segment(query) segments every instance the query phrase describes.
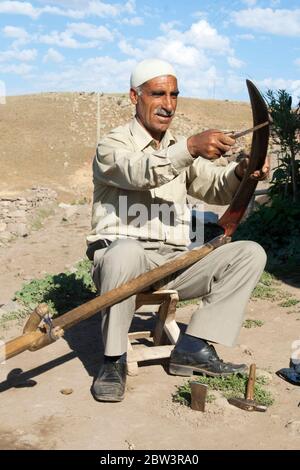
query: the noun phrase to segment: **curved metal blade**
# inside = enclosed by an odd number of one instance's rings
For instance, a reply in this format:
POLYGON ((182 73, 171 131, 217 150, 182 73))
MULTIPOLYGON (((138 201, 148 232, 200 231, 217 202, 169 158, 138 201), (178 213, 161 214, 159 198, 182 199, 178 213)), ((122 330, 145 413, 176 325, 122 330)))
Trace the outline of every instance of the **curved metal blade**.
MULTIPOLYGON (((269 126, 265 126, 253 133, 250 157, 248 168, 246 173, 230 205, 221 218, 218 223, 225 231, 225 235, 230 236, 234 233, 245 212, 258 183, 257 181, 249 178, 250 174, 257 170, 262 169, 267 154, 269 135, 269 126)), ((253 127, 268 120, 268 111, 266 103, 255 85, 249 80, 246 81, 252 109, 253 119, 253 127)))

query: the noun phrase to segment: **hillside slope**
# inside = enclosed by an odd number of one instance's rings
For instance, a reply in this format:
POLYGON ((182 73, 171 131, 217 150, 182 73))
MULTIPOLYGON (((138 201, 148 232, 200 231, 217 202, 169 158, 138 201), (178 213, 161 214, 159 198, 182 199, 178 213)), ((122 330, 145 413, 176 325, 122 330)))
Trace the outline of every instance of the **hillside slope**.
MULTIPOLYGON (((134 113, 134 108, 130 103, 126 95, 104 95, 99 97, 94 93, 42 93, 44 94, 8 97, 6 105, 0 105, 0 128, 1 140, 0 157, 1 177, 0 196, 18 192, 36 185, 46 186, 55 189, 62 199, 70 201, 84 198, 89 199, 91 195, 91 163, 94 153, 98 132, 102 136, 110 129, 128 121, 134 113)), ((180 98, 178 108, 172 126, 176 133, 186 135, 208 128, 216 128, 234 130, 242 129, 251 126, 251 109, 247 103, 210 100, 203 100, 180 98)))

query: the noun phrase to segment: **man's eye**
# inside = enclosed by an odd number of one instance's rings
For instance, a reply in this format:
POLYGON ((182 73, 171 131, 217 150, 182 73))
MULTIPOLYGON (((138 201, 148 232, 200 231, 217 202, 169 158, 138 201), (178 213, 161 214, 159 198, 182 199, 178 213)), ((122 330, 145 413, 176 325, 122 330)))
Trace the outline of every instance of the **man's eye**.
POLYGON ((164 96, 164 92, 153 92, 152 91, 151 96, 158 97, 164 96))

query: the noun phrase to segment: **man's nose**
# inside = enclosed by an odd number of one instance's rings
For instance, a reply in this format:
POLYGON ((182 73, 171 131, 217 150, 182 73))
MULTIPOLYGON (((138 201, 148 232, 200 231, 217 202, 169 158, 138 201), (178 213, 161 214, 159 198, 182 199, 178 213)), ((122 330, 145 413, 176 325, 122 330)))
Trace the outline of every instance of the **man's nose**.
POLYGON ((172 111, 173 109, 173 104, 171 95, 167 95, 167 93, 164 97, 163 103, 163 107, 168 111, 172 111))

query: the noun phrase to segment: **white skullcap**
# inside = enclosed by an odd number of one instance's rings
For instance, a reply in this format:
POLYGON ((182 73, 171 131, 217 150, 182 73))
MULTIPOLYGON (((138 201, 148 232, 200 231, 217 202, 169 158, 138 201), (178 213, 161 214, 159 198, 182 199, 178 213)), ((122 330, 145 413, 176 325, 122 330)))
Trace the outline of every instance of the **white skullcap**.
POLYGON ((169 75, 176 77, 175 71, 172 65, 167 62, 163 60, 157 59, 147 59, 137 64, 137 65, 133 71, 130 78, 130 87, 135 88, 152 79, 160 76, 169 75))

